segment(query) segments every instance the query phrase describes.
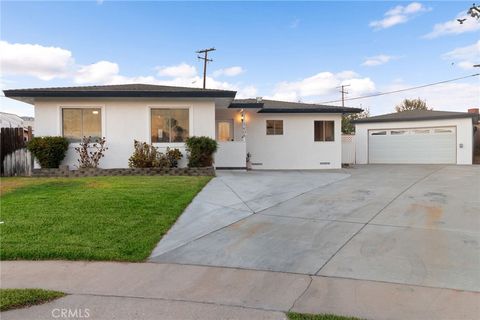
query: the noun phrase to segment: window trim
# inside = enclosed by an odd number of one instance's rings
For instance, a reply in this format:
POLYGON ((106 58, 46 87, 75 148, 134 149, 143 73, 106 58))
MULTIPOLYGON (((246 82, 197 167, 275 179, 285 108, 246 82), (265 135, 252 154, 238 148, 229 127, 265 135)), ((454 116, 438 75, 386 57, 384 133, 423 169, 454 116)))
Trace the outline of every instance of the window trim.
POLYGON ((181 105, 169 104, 167 105, 149 105, 147 108, 147 121, 148 125, 146 127, 148 131, 147 132, 148 141, 153 145, 161 147, 184 147, 186 142, 156 142, 152 141, 151 129, 152 127, 152 120, 151 116, 152 114, 152 110, 159 109, 187 109, 189 116, 189 133, 188 138, 194 135, 193 128, 194 130, 193 119, 193 107, 191 106, 181 105))
MULTIPOLYGON (((61 104, 57 105, 57 112, 58 118, 56 131, 58 136, 63 136, 63 109, 100 109, 101 113, 101 136, 106 138, 106 126, 105 119, 106 121, 105 112, 105 105, 103 104, 88 105, 76 104, 72 104, 66 103, 68 104, 61 104)), ((69 141, 69 146, 75 147, 79 145, 80 141, 69 141)))
POLYGON ((330 143, 335 142, 336 139, 335 128, 336 127, 335 120, 314 120, 313 125, 313 130, 314 142, 325 142, 330 143), (315 137, 315 122, 323 122, 323 140, 316 140, 315 137), (333 140, 326 140, 326 127, 325 123, 328 122, 332 122, 333 124, 333 140))
POLYGON ((265 134, 268 136, 283 136, 285 132, 284 123, 284 119, 266 119, 265 122, 265 134), (282 133, 276 133, 275 130, 275 122, 277 121, 281 121, 282 125, 282 133), (268 121, 273 121, 273 133, 271 134, 268 133, 268 129, 267 124, 268 121))

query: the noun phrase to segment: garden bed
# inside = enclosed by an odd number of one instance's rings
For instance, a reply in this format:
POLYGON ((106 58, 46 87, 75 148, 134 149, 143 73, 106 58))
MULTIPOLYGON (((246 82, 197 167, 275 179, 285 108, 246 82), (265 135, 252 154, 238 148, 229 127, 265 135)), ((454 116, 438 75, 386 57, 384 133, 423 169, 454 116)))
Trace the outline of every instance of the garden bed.
POLYGON ((94 168, 70 170, 68 166, 60 166, 60 168, 50 168, 34 169, 32 173, 32 177, 84 177, 107 176, 215 176, 215 171, 213 167, 181 168, 122 168, 108 169, 94 168))

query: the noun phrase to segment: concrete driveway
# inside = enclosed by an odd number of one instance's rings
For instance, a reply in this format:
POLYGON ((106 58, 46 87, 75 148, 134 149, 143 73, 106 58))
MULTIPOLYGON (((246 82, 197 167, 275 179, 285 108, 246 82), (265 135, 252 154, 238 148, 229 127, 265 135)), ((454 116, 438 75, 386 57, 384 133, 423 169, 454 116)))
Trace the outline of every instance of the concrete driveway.
POLYGON ((336 171, 234 172, 220 172, 195 199, 168 234, 161 241, 149 259, 153 262, 230 267, 244 269, 265 270, 340 278, 356 279, 473 291, 480 291, 480 166, 392 165, 371 165, 336 171))

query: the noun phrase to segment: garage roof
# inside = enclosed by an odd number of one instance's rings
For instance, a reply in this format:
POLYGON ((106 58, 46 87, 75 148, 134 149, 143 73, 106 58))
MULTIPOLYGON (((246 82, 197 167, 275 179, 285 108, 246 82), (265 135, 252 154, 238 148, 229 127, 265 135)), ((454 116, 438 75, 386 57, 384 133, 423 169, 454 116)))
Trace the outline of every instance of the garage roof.
POLYGON ((358 113, 364 111, 359 108, 355 108, 336 106, 325 105, 306 103, 281 101, 260 99, 236 99, 230 104, 230 108, 257 108, 259 109, 258 113, 343 113, 358 113))
POLYGON ((456 118, 470 118, 475 119, 479 116, 476 114, 464 112, 437 111, 429 110, 412 110, 408 111, 398 112, 376 116, 360 119, 351 122, 356 123, 364 123, 387 122, 416 121, 429 120, 451 119, 456 118))

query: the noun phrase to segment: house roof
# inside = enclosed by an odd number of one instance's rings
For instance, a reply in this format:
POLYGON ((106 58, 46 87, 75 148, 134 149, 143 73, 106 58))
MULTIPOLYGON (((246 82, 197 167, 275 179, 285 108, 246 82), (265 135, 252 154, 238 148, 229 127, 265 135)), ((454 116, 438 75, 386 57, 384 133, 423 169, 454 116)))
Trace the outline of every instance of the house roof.
POLYGON ((365 118, 352 121, 354 123, 364 123, 387 122, 411 121, 434 120, 444 119, 461 118, 471 118, 473 119, 477 117, 477 115, 472 113, 460 112, 441 111, 425 110, 412 110, 408 111, 398 112, 365 118))
POLYGON ((245 99, 236 99, 230 104, 229 108, 257 108, 259 109, 258 113, 356 113, 364 111, 359 108, 355 108, 315 104, 296 102, 291 102, 271 100, 245 99))
POLYGON ((40 88, 20 89, 4 90, 5 97, 15 98, 19 100, 31 98, 44 97, 175 97, 200 98, 198 97, 221 98, 235 98, 236 91, 182 87, 142 84, 123 84, 121 85, 87 86, 67 87, 40 88))
MULTIPOLYGON (((236 96, 236 91, 169 86, 142 84, 124 84, 120 85, 88 86, 67 87, 37 88, 4 90, 4 96, 33 104, 35 98, 45 97, 49 98, 58 97, 74 98, 101 97, 156 97, 179 98, 227 98, 232 99, 236 96)), ((250 108, 259 109, 257 113, 357 113, 362 111, 362 109, 336 106, 332 106, 297 102, 291 102, 257 99, 237 99, 230 103, 229 108, 250 108)))

